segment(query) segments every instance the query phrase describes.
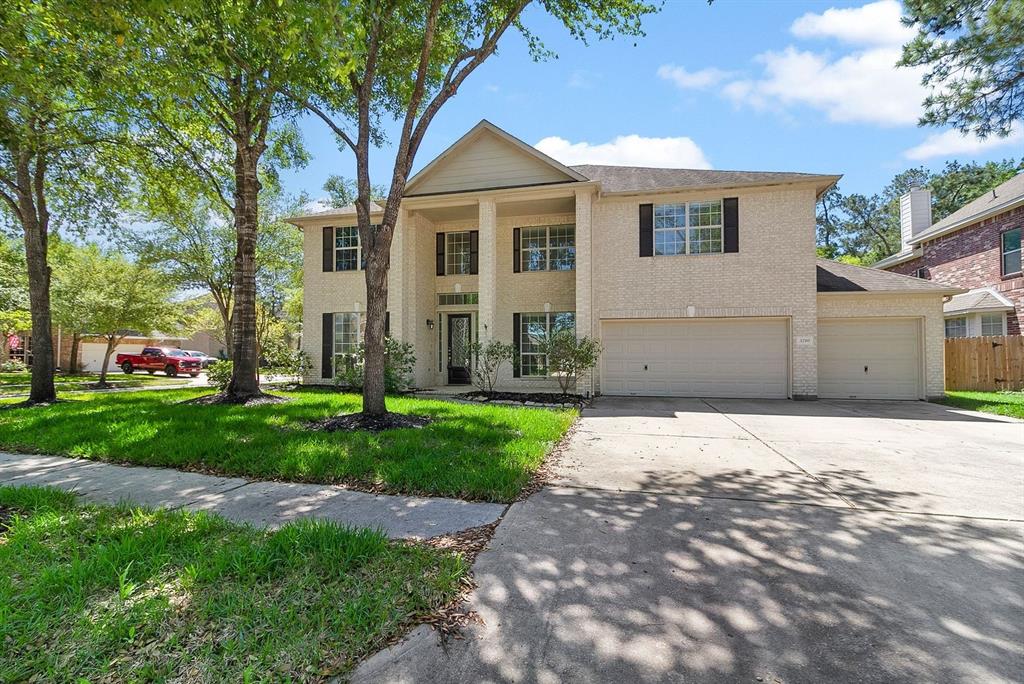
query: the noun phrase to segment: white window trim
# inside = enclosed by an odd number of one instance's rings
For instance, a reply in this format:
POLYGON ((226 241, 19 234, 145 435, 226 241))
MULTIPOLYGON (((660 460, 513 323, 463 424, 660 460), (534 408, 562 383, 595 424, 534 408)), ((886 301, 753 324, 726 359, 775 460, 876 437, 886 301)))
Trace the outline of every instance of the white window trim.
POLYGON ((571 223, 563 224, 535 225, 519 226, 520 234, 520 273, 569 272, 576 270, 576 225, 571 223), (572 262, 572 267, 568 269, 551 269, 551 253, 553 249, 557 250, 570 249, 563 246, 551 247, 551 232, 552 228, 571 228, 573 243, 571 247, 573 251, 572 262), (545 230, 545 248, 529 248, 522 246, 525 241, 524 231, 541 229, 545 230), (529 262, 528 252, 543 252, 545 259, 545 267, 541 269, 531 269, 526 266, 529 262))
POLYGON ((684 252, 671 254, 657 254, 657 233, 662 232, 671 232, 680 230, 680 227, 662 228, 653 225, 652 243, 653 241, 652 257, 701 256, 723 254, 725 245, 724 226, 724 199, 709 199, 683 202, 668 202, 654 205, 652 211, 652 222, 656 224, 657 220, 657 207, 662 206, 684 206, 684 224, 682 229, 684 233, 684 252), (719 228, 719 250, 710 252, 692 252, 690 244, 690 229, 710 229, 719 228), (690 212, 690 206, 696 204, 706 204, 715 202, 719 203, 720 223, 706 226, 689 226, 690 212))
POLYGON ((1024 228, 1019 226, 1002 232, 1000 235, 1000 251, 1001 257, 1000 261, 1001 275, 1006 276, 1015 275, 1024 271, 1024 259, 1021 260, 1021 267, 1017 271, 1007 272, 1004 271, 1006 260, 1006 256, 1010 254, 1017 253, 1020 257, 1024 255, 1020 247, 1012 250, 1006 250, 1005 245, 1005 236, 1015 230, 1020 232, 1023 239, 1024 237, 1024 228))
POLYGON ((969 337, 969 330, 968 317, 964 315, 965 316, 954 316, 944 319, 944 339, 957 339, 969 337), (953 321, 963 321, 963 335, 949 335, 948 324, 953 321))
POLYGON ((1006 315, 1002 312, 993 312, 991 313, 983 313, 979 314, 979 331, 982 336, 1006 336, 1006 315), (986 335, 985 330, 985 317, 989 317, 991 316, 998 317, 1000 325, 1000 333, 986 335))
POLYGON ((573 318, 573 329, 575 332, 576 324, 576 311, 553 311, 551 312, 520 312, 519 351, 520 379, 531 380, 542 380, 556 376, 550 372, 547 355, 537 352, 523 352, 523 344, 525 323, 523 319, 526 317, 532 317, 545 316, 545 337, 551 334, 553 320, 555 316, 562 314, 572 314, 573 318), (521 371, 524 367, 523 360, 523 356, 543 357, 545 373, 541 375, 536 374, 526 375, 521 371))
POLYGON ((472 253, 471 244, 471 234, 473 229, 465 229, 467 230, 448 231, 444 232, 445 256, 445 276, 452 276, 471 275, 472 268, 471 263, 471 257, 472 253), (455 255, 450 249, 451 245, 450 237, 462 234, 466 235, 466 270, 463 272, 456 272, 451 270, 452 264, 450 257, 455 255))
POLYGON ((362 337, 363 332, 364 318, 362 312, 336 312, 332 314, 332 324, 333 346, 332 362, 334 366, 334 374, 338 373, 337 362, 339 357, 344 357, 353 356, 362 337), (339 351, 338 327, 337 316, 351 316, 356 317, 356 339, 352 351, 347 352, 339 351))
POLYGON ((362 244, 358 226, 333 226, 334 248, 334 271, 343 273, 356 272, 363 270, 362 244), (356 269, 338 269, 338 253, 341 251, 350 251, 354 249, 356 253, 356 269), (337 247, 338 229, 355 229, 356 247, 337 247))

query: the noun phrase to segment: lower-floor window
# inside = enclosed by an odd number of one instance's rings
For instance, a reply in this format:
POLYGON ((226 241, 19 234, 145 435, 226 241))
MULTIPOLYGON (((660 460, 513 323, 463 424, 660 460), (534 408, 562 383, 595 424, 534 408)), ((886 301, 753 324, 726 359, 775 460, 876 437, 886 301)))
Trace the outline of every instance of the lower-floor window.
POLYGON ((981 314, 981 332, 982 336, 1000 336, 1004 335, 1004 324, 1003 326, 1004 317, 1002 313, 997 313, 993 314, 981 314))
POLYGON ((363 318, 359 312, 334 313, 334 346, 335 368, 340 368, 355 356, 362 336, 363 318))
POLYGON ((945 338, 961 338, 967 336, 967 321, 966 317, 959 317, 957 318, 950 318, 945 320, 945 338))
POLYGON ((552 312, 550 313, 525 313, 520 315, 520 371, 522 377, 541 377, 549 375, 547 356, 542 353, 541 346, 547 337, 563 330, 575 331, 575 312, 552 312))

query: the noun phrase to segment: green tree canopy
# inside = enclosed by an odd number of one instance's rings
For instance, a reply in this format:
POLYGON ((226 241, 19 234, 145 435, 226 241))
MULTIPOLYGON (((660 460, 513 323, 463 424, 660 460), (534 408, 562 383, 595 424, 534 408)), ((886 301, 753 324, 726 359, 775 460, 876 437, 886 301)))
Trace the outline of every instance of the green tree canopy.
POLYGON ((901 66, 926 66, 923 84, 932 88, 924 103, 925 113, 921 120, 922 125, 951 125, 966 134, 973 133, 983 138, 993 134, 1003 136, 1010 134, 1013 124, 1024 119, 1024 1, 1011 0, 904 0, 904 23, 918 29, 916 37, 904 47, 901 66))

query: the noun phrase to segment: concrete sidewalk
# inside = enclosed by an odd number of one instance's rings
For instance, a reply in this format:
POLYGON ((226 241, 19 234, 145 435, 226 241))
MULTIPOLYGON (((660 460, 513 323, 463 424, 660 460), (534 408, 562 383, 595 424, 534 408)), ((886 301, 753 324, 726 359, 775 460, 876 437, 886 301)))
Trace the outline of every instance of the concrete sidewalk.
POLYGON ((236 521, 274 528, 299 518, 319 518, 359 527, 381 528, 391 538, 426 538, 495 522, 505 509, 503 504, 477 503, 441 498, 377 495, 326 485, 257 481, 192 473, 162 468, 116 465, 81 459, 0 452, 0 485, 43 485, 73 491, 92 502, 113 503, 125 500, 147 506, 210 511, 236 521))

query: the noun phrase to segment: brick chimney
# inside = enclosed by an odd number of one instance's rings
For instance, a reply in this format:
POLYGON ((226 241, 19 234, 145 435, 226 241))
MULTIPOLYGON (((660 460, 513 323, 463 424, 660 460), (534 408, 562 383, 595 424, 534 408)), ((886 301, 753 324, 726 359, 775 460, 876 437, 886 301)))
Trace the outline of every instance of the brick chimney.
POLYGON ((900 219, 902 252, 911 252, 913 248, 909 243, 911 239, 932 225, 931 198, 930 190, 914 187, 907 193, 900 197, 900 219))

